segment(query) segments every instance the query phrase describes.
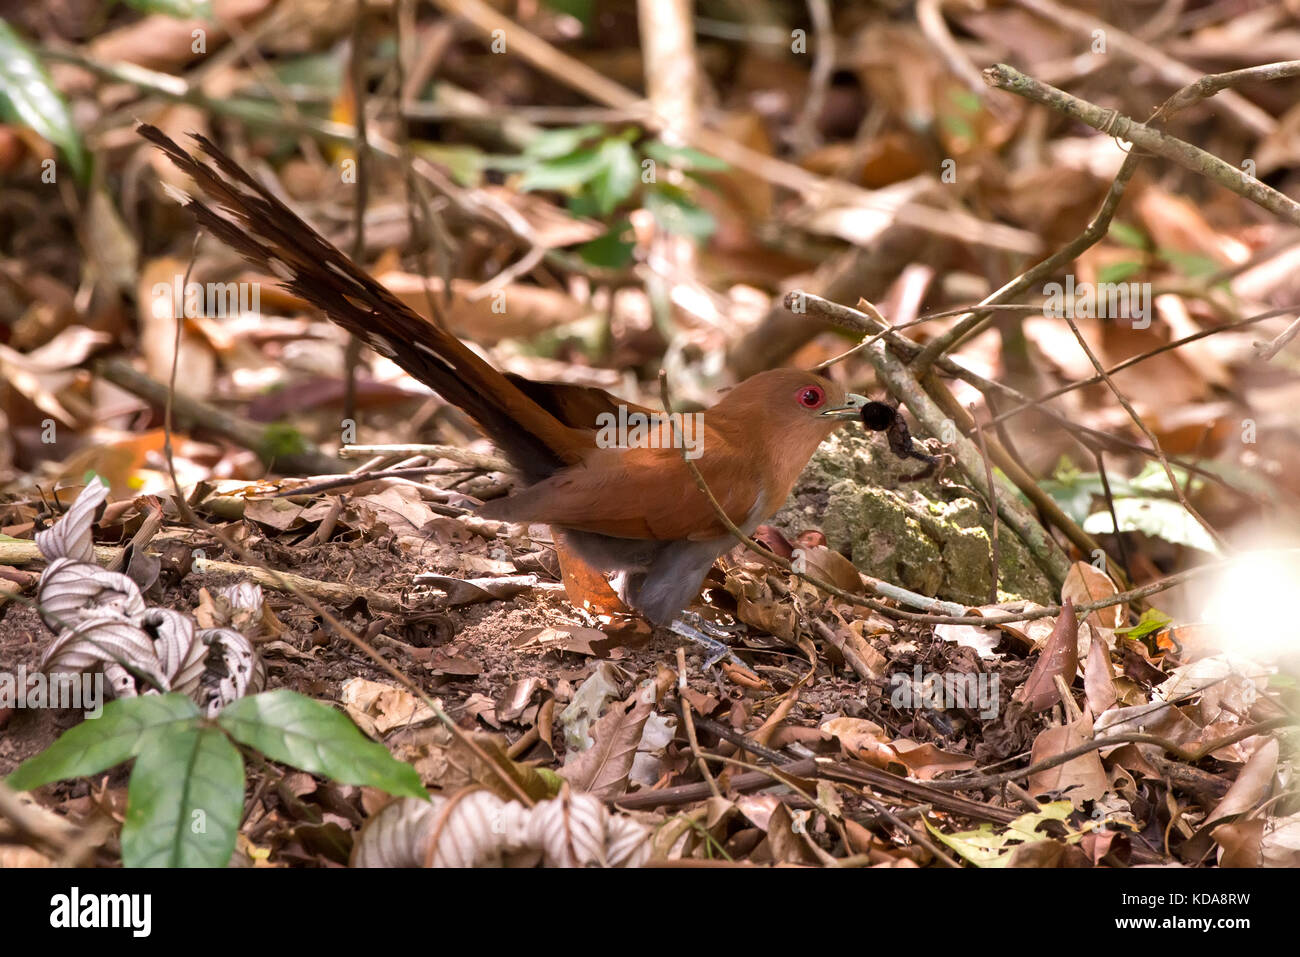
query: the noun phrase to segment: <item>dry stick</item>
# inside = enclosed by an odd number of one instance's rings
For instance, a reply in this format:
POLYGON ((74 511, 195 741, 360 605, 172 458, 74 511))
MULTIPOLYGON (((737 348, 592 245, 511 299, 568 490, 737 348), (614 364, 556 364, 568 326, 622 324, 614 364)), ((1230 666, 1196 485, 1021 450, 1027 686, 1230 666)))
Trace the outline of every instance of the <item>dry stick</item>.
MULTIPOLYGON (((1120 362, 1106 370, 1106 374, 1112 375, 1159 355, 1210 336, 1255 324, 1270 319, 1300 311, 1300 304, 1271 310, 1214 328, 1204 329, 1164 344, 1120 362)), ((1088 378, 1072 382, 999 413, 991 420, 990 425, 996 425, 1064 394, 1103 382, 1103 376, 1098 374, 1088 378)), ((1030 307, 1037 310, 1041 307, 1030 307)))
MULTIPOLYGON (((690 704, 686 699, 679 694, 680 712, 687 734, 688 741, 698 767, 713 796, 719 798, 723 796, 717 784, 700 749, 697 737, 690 704)), ((684 679, 687 672, 684 646, 679 645, 676 652, 679 675, 684 679)))
MULTIPOLYGON (((1008 282, 981 302, 981 306, 1003 304, 1018 297, 1040 281, 1056 273, 1058 269, 1067 265, 1106 235, 1115 212, 1127 186, 1140 161, 1140 156, 1130 152, 1123 162, 1098 210, 1081 233, 1064 246, 1031 268, 1008 282)), ((993 313, 978 309, 926 345, 911 362, 917 376, 923 376, 938 358, 947 354, 980 329, 993 313)))
POLYGON ((806 0, 813 29, 814 48, 813 61, 808 80, 807 91, 800 114, 791 132, 791 140, 803 147, 799 152, 806 152, 822 143, 817 127, 825 106, 826 97, 835 66, 835 38, 831 7, 828 0, 806 0))
POLYGON ((1270 360, 1300 333, 1300 318, 1297 318, 1280 334, 1268 343, 1257 343, 1256 346, 1259 357, 1265 361, 1270 360))
MULTIPOLYGON (((1034 79, 1005 64, 998 64, 983 71, 986 81, 996 88, 1007 90, 1035 102, 1040 103, 1116 138, 1132 143, 1133 147, 1164 158, 1208 178, 1294 225, 1300 225, 1300 204, 1210 153, 1112 110, 1108 110, 1034 79)), ((1167 100, 1157 113, 1169 109, 1167 100)))
POLYGON ((1081 755, 1104 748, 1128 743, 1156 745, 1186 762, 1194 764, 1217 750, 1252 736, 1296 724, 1292 716, 1280 716, 1251 725, 1242 727, 1231 733, 1195 748, 1186 748, 1170 739, 1157 735, 1139 732, 1128 732, 1088 741, 1022 769, 994 774, 968 775, 928 782, 930 787, 942 790, 972 790, 999 785, 1007 781, 1017 780, 1068 762, 1081 755))
MULTIPOLYGON (((171 379, 164 415, 164 451, 177 505, 188 523, 210 535, 247 564, 268 576, 282 590, 291 592, 302 601, 340 636, 362 652, 426 705, 456 740, 483 762, 524 806, 532 807, 534 802, 516 781, 493 763, 489 755, 446 714, 439 705, 414 682, 384 658, 368 643, 352 632, 311 595, 299 588, 282 573, 272 569, 253 555, 250 551, 193 513, 181 489, 175 468, 171 442, 172 407, 184 318, 177 316, 171 379)), ((201 232, 196 236, 186 276, 193 267, 201 232)))
MULTIPOLYGON (((925 783, 902 777, 860 762, 849 763, 845 762, 833 763, 825 759, 799 759, 792 762, 783 754, 760 745, 748 736, 712 719, 701 717, 697 719, 699 726, 772 764, 783 774, 794 776, 813 776, 860 787, 867 786, 902 799, 930 803, 947 811, 978 819, 1008 824, 1020 815, 1016 812, 963 798, 925 783)), ((615 801, 621 806, 634 807, 639 794, 628 799, 615 801)), ((646 795, 644 806, 653 806, 646 795)))
MULTIPOLYGON (((839 832, 841 840, 847 849, 850 843, 847 832, 832 810, 814 795, 809 794, 793 780, 789 780, 781 767, 771 767, 758 765, 738 759, 729 755, 706 753, 701 756, 706 759, 747 769, 752 772, 766 773, 775 781, 787 787, 810 805, 820 811, 824 816, 839 832)), ((824 865, 831 865, 838 860, 815 844, 808 840, 807 836, 803 835, 805 842, 824 865)), ((907 828, 905 824, 901 827, 907 828)))
MULTIPOLYGON (((1129 401, 1115 385, 1109 374, 1105 372, 1104 367, 1081 333, 1076 323, 1067 310, 1063 314, 1063 318, 1070 328, 1081 348, 1117 400, 1146 437, 1161 464, 1182 507, 1194 517, 1216 543, 1226 550, 1227 543, 1208 522, 1190 503, 1156 437, 1129 401)), ((1117 536, 1121 531, 1117 524, 1114 530, 1117 536)))
POLYGON ((906 823, 883 804, 863 792, 860 797, 879 814, 884 816, 894 825, 905 832, 917 843, 926 849, 936 858, 952 869, 961 867, 953 858, 943 851, 923 832, 906 823))
MULTIPOLYGON (((353 231, 351 249, 351 257, 354 262, 363 262, 365 249, 365 215, 368 198, 368 184, 369 152, 367 148, 366 86, 365 65, 366 50, 365 35, 365 0, 354 0, 349 67, 349 75, 355 119, 354 130, 353 160, 355 164, 355 192, 353 204, 353 231)), ((343 353, 344 383, 343 419, 356 421, 357 377, 361 359, 362 344, 355 335, 350 334, 343 353)))
POLYGON ((380 455, 424 456, 433 460, 444 458, 484 471, 510 471, 512 467, 506 459, 496 455, 478 452, 453 446, 430 444, 380 444, 376 445, 344 445, 338 456, 343 459, 380 455))
MULTIPOLYGON (((1109 47, 1126 56, 1136 64, 1154 69, 1167 83, 1194 86, 1203 81, 1199 72, 1107 22, 1084 13, 1064 8, 1052 0, 1018 0, 1019 5, 1091 39, 1097 31, 1102 31, 1109 47)), ((1223 97, 1221 101, 1228 114, 1253 133, 1260 136, 1271 135, 1277 128, 1277 122, 1273 117, 1234 91, 1223 97)), ((1223 90, 1233 84, 1229 83, 1211 90, 1205 96, 1223 90)), ((1184 93, 1185 87, 1174 95, 1179 96, 1184 93)))
MULTIPOLYGON (((1300 76, 1300 60, 1275 62, 1218 74, 1204 75, 1189 83, 1174 94, 1157 110, 1157 115, 1162 115, 1165 111, 1178 112, 1223 91, 1247 82, 1265 82, 1300 76)), ((1231 97, 1224 97, 1222 102, 1231 102, 1231 97)))
POLYGON ((916 4, 916 17, 918 26, 943 59, 951 72, 965 83, 966 87, 988 105, 988 93, 979 71, 965 54, 952 35, 944 18, 942 8, 944 0, 919 0, 916 4))
POLYGON ((400 0, 394 6, 394 35, 397 39, 393 62, 396 84, 395 98, 401 118, 396 124, 398 149, 400 153, 409 231, 413 238, 421 235, 420 224, 425 227, 426 241, 419 245, 422 286, 429 316, 436 326, 446 330, 446 322, 433 290, 432 277, 436 274, 442 278, 445 299, 450 305, 452 284, 449 249, 452 243, 443 223, 435 214, 424 183, 417 177, 413 168, 410 129, 403 111, 410 97, 431 79, 454 33, 454 26, 448 23, 440 24, 411 77, 407 75, 405 62, 406 52, 403 36, 416 38, 416 19, 415 0, 400 0), (423 220, 417 224, 417 207, 423 220), (436 259, 436 269, 430 251, 436 259))
MULTIPOLYGON (((701 127, 695 131, 675 130, 691 145, 778 186, 798 192, 811 201, 834 201, 889 213, 896 222, 966 242, 1031 254, 1042 248, 1039 238, 1022 230, 980 220, 976 217, 956 210, 939 210, 910 202, 896 207, 871 191, 813 174, 798 166, 754 150, 717 131, 701 127)), ((637 94, 560 50, 478 0, 433 0, 434 4, 450 14, 462 17, 482 34, 504 40, 506 49, 566 86, 579 90, 591 99, 611 107, 639 112, 645 125, 657 132, 675 128, 672 119, 655 115, 637 94)))
MULTIPOLYGON (((340 466, 338 460, 314 448, 274 457, 274 431, 242 417, 220 409, 187 395, 174 395, 173 414, 179 422, 204 429, 228 439, 254 452, 266 463, 273 458, 282 471, 312 474, 335 474, 340 466)), ((168 387, 136 369, 123 358, 109 358, 95 362, 91 368, 99 376, 156 406, 165 407, 168 402, 168 387)))
MULTIPOLYGON (((1137 139, 1114 128, 1120 117, 1113 111, 1108 111, 1032 79, 1002 64, 983 72, 986 83, 1004 89, 1071 115, 1106 133, 1112 134, 1213 178, 1266 208, 1288 206, 1300 214, 1300 206, 1206 152, 1140 125, 1137 139), (1199 166, 1182 161, 1189 158, 1208 159, 1225 182, 1199 166), (1185 149, 1181 160, 1152 146, 1174 143, 1185 149), (1075 108, 1085 111, 1096 123, 1070 110, 1075 108)), ((986 302, 1000 302, 1017 295, 1033 282, 1076 258, 1104 235, 1126 185, 1141 158, 1132 150, 1124 161, 1098 213, 1078 238, 992 295, 986 302)), ((1211 93, 1246 80, 1266 80, 1295 74, 1294 61, 1201 77, 1173 94, 1153 115, 1166 117, 1211 93)), ((984 322, 988 314, 976 313, 928 345, 916 362, 924 369, 939 356, 950 351, 984 322)), ((1296 215, 1278 214, 1296 224, 1296 215)))
MULTIPOLYGON (((996 483, 994 479, 992 460, 989 456, 983 426, 976 425, 975 434, 981 456, 985 463, 986 479, 991 498, 986 503, 990 510, 991 532, 991 583, 989 604, 995 604, 998 600, 998 587, 1000 564, 999 529, 996 493, 996 483)), ((973 403, 968 409, 974 422, 975 407, 973 403)))

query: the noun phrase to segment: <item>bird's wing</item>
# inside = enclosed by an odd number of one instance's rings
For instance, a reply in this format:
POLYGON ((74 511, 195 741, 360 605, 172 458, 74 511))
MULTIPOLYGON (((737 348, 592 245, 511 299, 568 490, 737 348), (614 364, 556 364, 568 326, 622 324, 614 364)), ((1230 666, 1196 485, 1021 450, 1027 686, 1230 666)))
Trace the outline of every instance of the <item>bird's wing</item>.
MULTIPOLYGON (((636 448, 628 449, 599 449, 584 463, 564 470, 511 496, 488 503, 478 511, 484 517, 507 521, 544 523, 621 538, 662 540, 719 538, 728 534, 710 502, 697 488, 677 448, 636 448)), ((744 461, 732 456, 715 456, 716 452, 695 461, 712 493, 733 523, 743 526, 751 521, 763 491, 751 472, 745 475, 744 461)))

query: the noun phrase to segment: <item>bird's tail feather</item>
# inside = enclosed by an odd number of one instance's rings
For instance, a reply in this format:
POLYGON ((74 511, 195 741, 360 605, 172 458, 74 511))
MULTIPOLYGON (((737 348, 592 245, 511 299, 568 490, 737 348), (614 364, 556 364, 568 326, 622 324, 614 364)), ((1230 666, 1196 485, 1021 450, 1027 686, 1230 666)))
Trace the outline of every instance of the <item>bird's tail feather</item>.
POLYGON ((192 178, 208 203, 175 190, 178 200, 192 212, 203 227, 261 269, 278 277, 282 285, 473 417, 529 481, 536 481, 578 460, 582 442, 569 428, 447 331, 429 323, 395 297, 287 207, 204 135, 189 134, 216 167, 191 154, 153 125, 141 124, 137 131, 164 152, 176 166, 192 178))

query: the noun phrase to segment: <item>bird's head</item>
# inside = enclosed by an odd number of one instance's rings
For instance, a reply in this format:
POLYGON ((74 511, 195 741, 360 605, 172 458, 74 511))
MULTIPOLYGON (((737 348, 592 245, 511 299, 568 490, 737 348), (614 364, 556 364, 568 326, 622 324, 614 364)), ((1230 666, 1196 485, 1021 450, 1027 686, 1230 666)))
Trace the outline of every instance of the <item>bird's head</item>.
POLYGON ((840 386, 812 372, 790 369, 777 369, 756 374, 727 392, 714 410, 726 409, 727 414, 751 418, 751 424, 778 436, 791 430, 802 433, 816 434, 819 442, 841 421, 856 418, 867 400, 862 396, 845 392, 840 386))

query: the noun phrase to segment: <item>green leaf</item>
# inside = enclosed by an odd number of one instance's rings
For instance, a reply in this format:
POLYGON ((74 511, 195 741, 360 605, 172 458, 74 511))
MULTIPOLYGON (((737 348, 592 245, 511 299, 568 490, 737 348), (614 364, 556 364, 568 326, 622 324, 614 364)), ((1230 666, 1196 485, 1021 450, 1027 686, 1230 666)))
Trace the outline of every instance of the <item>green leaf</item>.
POLYGON ((602 135, 605 129, 602 125, 593 123, 575 127, 553 129, 540 132, 524 147, 524 154, 535 159, 558 159, 574 152, 586 141, 602 135))
POLYGON ((584 28, 584 33, 590 30, 593 20, 595 9, 595 0, 545 0, 547 6, 562 13, 572 16, 580 21, 584 28))
MULTIPOLYGON (((1113 504, 1121 531, 1137 531, 1177 544, 1185 545, 1213 554, 1219 554, 1219 549, 1206 530, 1178 502, 1165 499, 1141 498, 1117 498, 1113 504)), ((1108 511, 1102 511, 1088 517, 1083 526, 1085 531, 1094 534, 1108 534, 1114 532, 1114 524, 1108 511)))
POLYGON ((1190 278, 1194 278, 1212 275, 1221 269, 1219 263, 1208 257, 1201 255, 1173 249, 1161 249, 1156 253, 1160 258, 1168 262, 1184 275, 1190 278))
POLYGON ((268 757, 300 769, 325 776, 345 784, 368 785, 398 796, 428 797, 418 775, 411 766, 395 759, 383 745, 367 740, 347 717, 324 704, 286 689, 241 698, 223 710, 216 721, 238 741, 256 749, 268 757))
POLYGON ((660 228, 672 234, 689 236, 703 241, 713 234, 716 229, 716 222, 711 214, 682 197, 677 196, 664 189, 659 189, 647 194, 645 206, 653 215, 660 228))
POLYGON ((1133 626, 1115 629, 1115 634, 1125 634, 1130 638, 1136 640, 1140 639, 1151 633, 1160 631, 1172 624, 1173 618, 1154 608, 1148 608, 1141 616, 1138 623, 1133 626))
POLYGON ((484 154, 476 148, 468 145, 423 142, 418 144, 412 144, 412 149, 419 154, 447 168, 459 185, 469 188, 476 188, 480 184, 483 170, 487 164, 484 154))
POLYGON ((623 221, 601 236, 577 247, 577 251, 583 261, 592 266, 613 269, 620 269, 629 265, 633 260, 634 242, 626 241, 621 238, 627 227, 627 222, 623 221))
POLYGON ((545 190, 563 190, 572 189, 586 184, 598 175, 605 166, 599 150, 587 148, 532 166, 524 173, 519 185, 520 191, 545 190))
POLYGON ((1097 276, 1098 282, 1121 282, 1132 276, 1142 272, 1144 267, 1142 263, 1131 261, 1123 261, 1102 266, 1098 271, 1097 276))
POLYGON ((1146 237, 1140 230, 1128 224, 1113 220, 1109 228, 1108 233, 1116 242, 1132 248, 1145 249, 1148 244, 1146 237))
MULTIPOLYGON (((1153 461, 1148 461, 1137 476, 1128 483, 1131 490, 1128 494, 1132 494, 1141 497, 1151 497, 1155 495, 1171 496, 1174 492, 1163 465, 1153 461)), ((1180 488, 1194 492, 1200 491, 1205 481, 1198 477, 1189 479, 1189 474, 1185 469, 1176 465, 1171 465, 1170 469, 1180 488)))
POLYGON ((642 145, 643 152, 657 162, 685 170, 693 170, 705 172, 720 172, 730 169, 729 164, 718 158, 689 147, 670 146, 658 140, 651 140, 642 145))
POLYGON ((62 150, 79 182, 86 182, 89 171, 89 160, 65 102, 35 54, 4 20, 0 19, 0 114, 28 127, 62 150))
POLYGON ((210 0, 125 0, 127 5, 147 13, 155 13, 182 19, 212 19, 212 10, 210 0))
MULTIPOLYGON (((994 826, 986 822, 973 831, 944 834, 923 817, 923 821, 930 833, 968 861, 980 867, 1001 868, 1008 864, 1015 849, 1021 845, 1052 839, 1037 830, 1046 821, 1066 822, 1073 808, 1069 800, 1041 805, 1038 811, 1025 814, 1010 822, 1005 831, 995 831, 994 826)), ((1068 829, 1065 843, 1076 843, 1083 834, 1068 829)))
POLYGON ((608 139, 600 145, 599 154, 604 167, 593 180, 591 186, 601 215, 608 215, 625 199, 630 196, 639 179, 640 167, 636 154, 628 143, 620 139, 608 139))
POLYGON ((18 791, 29 790, 53 781, 94 774, 121 763, 138 754, 149 733, 165 730, 177 733, 196 726, 200 713, 198 708, 186 695, 174 694, 150 695, 116 700, 105 705, 100 717, 86 720, 68 730, 42 752, 24 761, 7 779, 8 786, 18 791))
POLYGON ((223 867, 230 861, 244 805, 244 772, 242 757, 221 730, 207 725, 154 729, 137 757, 129 782, 127 810, 121 836, 122 862, 126 867, 223 867))

